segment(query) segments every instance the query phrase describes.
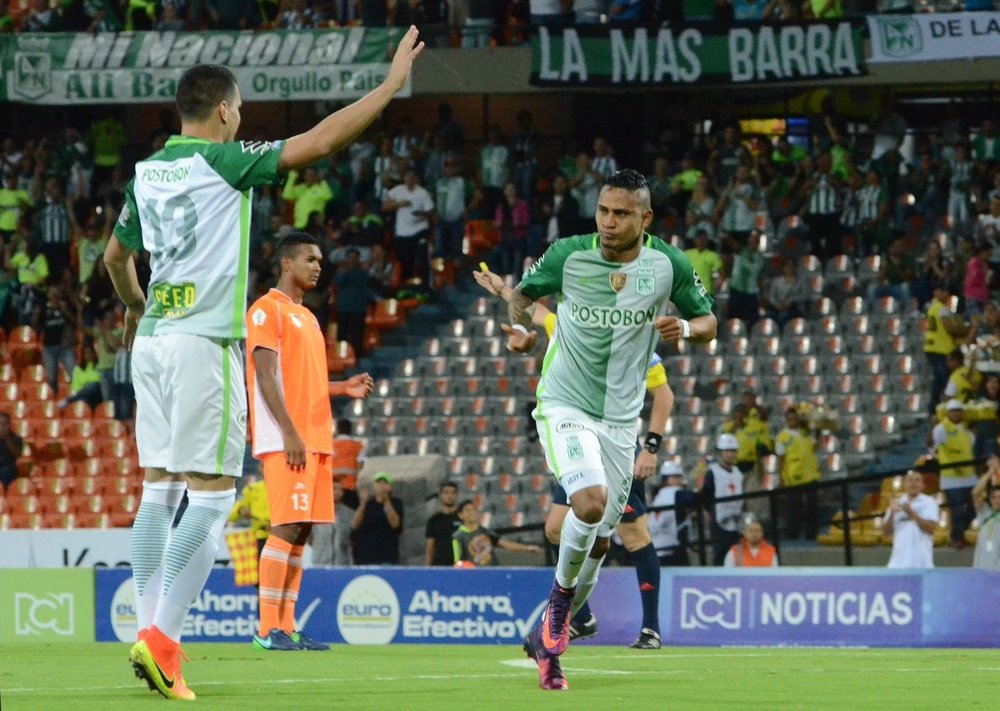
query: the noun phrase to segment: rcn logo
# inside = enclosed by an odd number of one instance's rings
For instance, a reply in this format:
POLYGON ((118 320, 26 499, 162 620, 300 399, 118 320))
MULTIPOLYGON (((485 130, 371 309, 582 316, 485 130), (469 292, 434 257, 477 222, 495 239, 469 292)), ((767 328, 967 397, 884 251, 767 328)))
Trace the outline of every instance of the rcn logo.
POLYGON ((741 628, 742 590, 736 587, 724 588, 717 587, 709 590, 689 587, 682 587, 680 593, 680 629, 707 629, 713 626, 717 626, 727 630, 737 630, 741 628))
POLYGON ((48 632, 61 636, 73 636, 75 624, 73 592, 51 593, 37 596, 29 593, 16 593, 15 598, 15 632, 17 636, 38 635, 48 632))

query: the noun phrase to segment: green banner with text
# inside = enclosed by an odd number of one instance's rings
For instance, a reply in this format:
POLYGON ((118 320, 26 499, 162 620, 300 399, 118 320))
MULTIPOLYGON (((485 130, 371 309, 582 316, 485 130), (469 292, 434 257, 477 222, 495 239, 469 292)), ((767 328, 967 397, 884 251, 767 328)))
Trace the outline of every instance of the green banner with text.
MULTIPOLYGON (((177 80, 185 69, 199 63, 223 64, 232 70, 237 79, 243 99, 250 101, 356 99, 380 84, 388 72, 391 48, 397 43, 400 30, 355 28, 340 30, 249 32, 168 32, 73 34, 0 34, 0 101, 45 104, 104 104, 172 102, 177 80)), ((399 95, 409 96, 409 85, 399 95)))
POLYGON ((0 569, 0 644, 15 642, 92 642, 95 638, 94 569, 40 569, 0 569))
POLYGON ((835 22, 736 25, 727 27, 599 28, 570 28, 550 31, 542 26, 532 38, 532 84, 544 86, 658 86, 708 84, 726 84, 730 85, 809 81, 853 77, 866 73, 862 55, 862 25, 845 21, 835 22))

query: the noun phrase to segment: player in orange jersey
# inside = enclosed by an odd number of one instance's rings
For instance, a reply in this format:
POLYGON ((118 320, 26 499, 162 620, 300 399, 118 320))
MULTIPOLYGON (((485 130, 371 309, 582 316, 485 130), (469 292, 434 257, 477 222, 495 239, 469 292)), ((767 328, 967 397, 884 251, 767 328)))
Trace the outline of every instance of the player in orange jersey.
POLYGON ((328 649, 328 645, 313 641, 295 629, 294 610, 302 575, 301 556, 313 523, 334 523, 332 480, 333 425, 330 396, 368 397, 372 390, 372 379, 366 372, 342 382, 328 382, 324 334, 312 312, 302 305, 303 295, 317 285, 323 258, 316 238, 296 231, 283 238, 275 251, 281 267, 277 285, 252 305, 247 314, 248 384, 253 453, 261 462, 271 510, 271 531, 260 558, 260 627, 253 639, 256 648, 272 650, 328 649))

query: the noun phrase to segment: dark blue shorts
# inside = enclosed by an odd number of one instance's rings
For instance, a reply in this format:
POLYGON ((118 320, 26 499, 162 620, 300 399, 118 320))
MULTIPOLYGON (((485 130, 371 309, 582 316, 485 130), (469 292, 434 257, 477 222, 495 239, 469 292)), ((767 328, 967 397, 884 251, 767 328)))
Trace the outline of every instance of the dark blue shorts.
MULTIPOLYGON (((622 518, 622 522, 632 523, 647 512, 645 497, 645 484, 633 477, 628 498, 622 518)), ((564 506, 569 506, 568 498, 562 486, 555 481, 552 485, 552 503, 564 506)))

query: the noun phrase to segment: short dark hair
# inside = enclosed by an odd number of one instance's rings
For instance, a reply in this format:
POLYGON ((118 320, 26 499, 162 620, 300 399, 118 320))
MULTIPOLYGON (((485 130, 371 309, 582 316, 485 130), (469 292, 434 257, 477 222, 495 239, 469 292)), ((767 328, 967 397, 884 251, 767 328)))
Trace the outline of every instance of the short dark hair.
POLYGON ((339 418, 336 422, 336 430, 338 434, 343 435, 352 435, 352 424, 350 420, 346 418, 339 418))
POLYGON ((320 243, 318 239, 312 235, 305 232, 293 231, 287 234, 279 240, 275 248, 275 254, 278 262, 285 258, 293 258, 301 245, 314 245, 318 247, 320 243))
POLYGON ((473 508, 476 508, 475 503, 472 499, 465 499, 460 502, 456 508, 456 511, 460 512, 467 506, 473 506, 473 508))
POLYGON ((178 82, 175 100, 181 120, 205 120, 219 103, 232 98, 236 92, 237 84, 236 78, 229 69, 221 65, 201 64, 192 67, 185 71, 178 82))
POLYGON ((441 483, 439 488, 439 492, 447 488, 451 488, 456 490, 458 490, 458 486, 455 482, 451 481, 445 481, 441 483))
POLYGON ((643 175, 637 171, 632 169, 620 169, 604 182, 604 187, 622 189, 631 192, 636 192, 649 189, 647 181, 643 175))

